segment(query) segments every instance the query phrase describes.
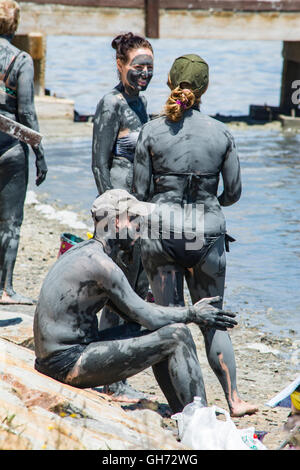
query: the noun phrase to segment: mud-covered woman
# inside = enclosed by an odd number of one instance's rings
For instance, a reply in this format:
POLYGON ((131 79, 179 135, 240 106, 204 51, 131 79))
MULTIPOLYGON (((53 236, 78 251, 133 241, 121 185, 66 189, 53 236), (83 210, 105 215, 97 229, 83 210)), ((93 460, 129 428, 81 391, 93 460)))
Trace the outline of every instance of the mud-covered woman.
MULTIPOLYGON (((139 93, 145 91, 152 77, 153 71, 153 50, 150 42, 141 36, 129 32, 118 36, 112 41, 112 47, 116 52, 116 65, 120 82, 98 102, 94 118, 92 157, 92 169, 99 195, 103 194, 106 190, 122 188, 132 192, 133 164, 136 144, 142 125, 148 121, 146 97, 139 93)), ((141 262, 140 247, 137 243, 133 248, 130 258, 120 249, 117 263, 123 271, 132 287, 141 298, 145 299, 148 293, 149 283, 141 262)), ((107 308, 103 308, 99 325, 102 330, 120 324, 120 317, 107 308)))
MULTIPOLYGON (((142 200, 150 200, 158 205, 161 215, 157 230, 157 237, 152 235, 143 239, 141 246, 142 260, 149 279, 155 302, 161 305, 184 305, 184 278, 187 284, 193 303, 205 297, 220 296, 218 307, 222 308, 224 291, 226 259, 225 250, 230 238, 226 233, 226 224, 221 206, 228 206, 237 202, 241 194, 241 182, 240 165, 234 139, 224 124, 200 112, 200 98, 207 89, 209 72, 207 63, 197 55, 189 54, 178 58, 174 62, 169 73, 168 82, 171 92, 162 115, 143 126, 137 143, 134 168, 134 186, 137 197, 142 200), (218 190, 220 175, 223 181, 223 192, 218 196, 218 190), (154 187, 149 194, 152 177, 154 187)), ((228 332, 207 328, 201 328, 205 340, 206 352, 209 363, 222 385, 232 417, 254 412, 258 409, 240 398, 237 389, 235 355, 228 332)))
MULTIPOLYGON (((0 131, 0 303, 32 304, 33 300, 15 292, 13 288, 13 273, 19 245, 20 231, 23 219, 23 212, 28 180, 28 160, 29 150, 27 145, 6 133, 0 131)), ((18 26, 20 8, 18 4, 11 0, 0 1, 0 113, 38 132, 39 127, 34 104, 34 71, 32 58, 29 54, 14 47, 11 42, 18 26)), ((36 170, 36 184, 40 185, 45 179, 47 170, 42 144, 34 147, 36 170)))

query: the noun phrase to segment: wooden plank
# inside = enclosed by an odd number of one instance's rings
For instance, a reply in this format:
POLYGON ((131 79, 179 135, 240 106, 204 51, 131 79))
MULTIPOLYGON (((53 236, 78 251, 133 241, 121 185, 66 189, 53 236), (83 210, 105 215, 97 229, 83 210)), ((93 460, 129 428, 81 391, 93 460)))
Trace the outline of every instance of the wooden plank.
POLYGON ((145 0, 145 35, 150 38, 159 38, 159 6, 160 0, 145 0))
POLYGON ((1 131, 10 135, 14 137, 23 142, 27 143, 32 146, 38 146, 42 139, 42 135, 38 132, 23 125, 1 114, 0 115, 0 129, 1 131))

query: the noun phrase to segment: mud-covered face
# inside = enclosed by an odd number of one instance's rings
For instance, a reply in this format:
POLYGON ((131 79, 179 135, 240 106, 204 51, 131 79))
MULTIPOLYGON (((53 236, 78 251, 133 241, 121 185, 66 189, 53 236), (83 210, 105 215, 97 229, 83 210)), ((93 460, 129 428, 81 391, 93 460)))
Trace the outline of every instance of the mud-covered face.
POLYGON ((120 247, 124 249, 131 247, 140 236, 140 217, 125 213, 118 217, 116 221, 117 231, 117 237, 120 247))
POLYGON ((153 73, 153 55, 150 49, 142 48, 132 50, 129 54, 129 59, 127 64, 123 64, 119 61, 117 62, 122 82, 128 94, 135 94, 146 89, 152 77, 153 73))

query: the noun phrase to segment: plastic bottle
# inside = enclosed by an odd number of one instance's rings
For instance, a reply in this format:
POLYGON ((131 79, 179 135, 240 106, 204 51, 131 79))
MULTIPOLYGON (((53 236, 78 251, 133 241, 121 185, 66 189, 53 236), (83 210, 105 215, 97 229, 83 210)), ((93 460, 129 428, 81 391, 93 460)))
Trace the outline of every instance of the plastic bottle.
POLYGON ((182 412, 184 416, 188 418, 189 417, 193 415, 196 409, 204 407, 203 403, 202 405, 202 401, 201 397, 195 396, 193 402, 192 402, 185 406, 182 412))
POLYGON ((192 402, 185 406, 181 413, 176 413, 178 414, 171 416, 177 421, 178 429, 178 433, 180 440, 182 437, 186 427, 197 409, 204 407, 201 397, 195 396, 193 402, 192 402))

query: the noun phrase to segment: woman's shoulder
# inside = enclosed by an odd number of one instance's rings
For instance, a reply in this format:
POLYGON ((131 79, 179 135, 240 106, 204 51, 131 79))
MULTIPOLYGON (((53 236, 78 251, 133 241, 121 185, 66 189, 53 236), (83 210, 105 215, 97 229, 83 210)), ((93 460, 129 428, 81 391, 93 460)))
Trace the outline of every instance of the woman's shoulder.
POLYGON ((102 96, 98 103, 96 112, 102 112, 105 110, 112 110, 117 111, 119 108, 122 102, 122 96, 118 90, 114 89, 102 96))
POLYGON ((120 100, 121 94, 115 87, 114 89, 113 89, 105 94, 104 94, 100 100, 100 102, 109 103, 116 103, 120 100))
POLYGON ((212 128, 218 132, 219 132, 227 136, 227 137, 231 136, 231 133, 227 125, 221 121, 216 118, 201 112, 202 113, 195 113, 195 114, 198 118, 202 120, 202 121, 208 128, 212 128))
POLYGON ((7 49, 9 50, 9 53, 12 57, 12 59, 15 59, 15 64, 14 68, 25 64, 26 65, 32 66, 33 64, 33 60, 30 54, 22 50, 21 50, 9 42, 8 41, 8 45, 7 49))
POLYGON ((201 111, 199 112, 195 112, 194 114, 205 122, 209 124, 219 128, 222 129, 226 128, 226 125, 221 121, 216 118, 204 113, 201 111))
POLYGON ((26 74, 26 80, 34 74, 34 69, 33 60, 30 54, 11 45, 10 54, 11 52, 11 59, 10 66, 12 67, 9 73, 10 79, 10 83, 14 83, 22 74, 26 74))
POLYGON ((153 115, 153 113, 150 117, 149 121, 146 122, 143 126, 143 128, 146 128, 150 130, 155 128, 159 127, 165 123, 166 119, 166 117, 162 115, 153 115))

